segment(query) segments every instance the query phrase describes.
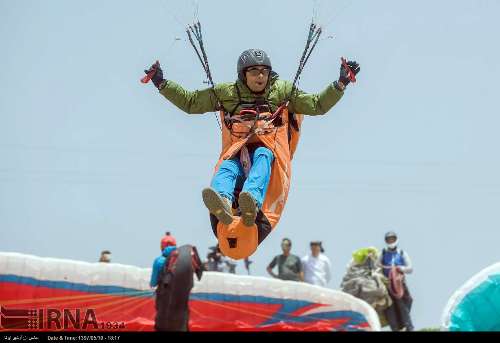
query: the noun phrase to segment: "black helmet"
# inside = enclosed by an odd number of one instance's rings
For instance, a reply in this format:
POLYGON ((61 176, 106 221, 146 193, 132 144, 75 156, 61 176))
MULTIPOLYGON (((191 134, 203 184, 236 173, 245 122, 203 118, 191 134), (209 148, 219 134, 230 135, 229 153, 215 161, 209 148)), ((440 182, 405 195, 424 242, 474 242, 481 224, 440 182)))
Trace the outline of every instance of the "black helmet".
POLYGON ((385 236, 385 240, 386 242, 388 238, 392 237, 397 239, 398 238, 397 234, 393 231, 390 231, 386 233, 385 236))
POLYGON ((262 50, 258 49, 248 49, 243 52, 238 59, 237 68, 238 78, 244 82, 245 78, 244 71, 248 68, 254 66, 264 66, 268 67, 272 69, 271 61, 267 53, 262 50))

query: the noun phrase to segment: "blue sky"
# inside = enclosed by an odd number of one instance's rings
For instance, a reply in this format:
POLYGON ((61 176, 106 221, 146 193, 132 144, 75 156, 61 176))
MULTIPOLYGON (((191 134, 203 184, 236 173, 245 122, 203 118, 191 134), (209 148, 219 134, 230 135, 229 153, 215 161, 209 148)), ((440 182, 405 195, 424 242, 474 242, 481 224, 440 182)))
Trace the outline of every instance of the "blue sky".
POLYGON ((159 58, 167 76, 190 89, 205 87, 203 71, 185 37, 184 26, 192 21, 196 7, 203 26, 205 42, 215 82, 234 81, 237 59, 242 50, 256 46, 269 52, 275 69, 285 80, 293 77, 313 12, 325 29, 324 39, 319 44, 303 74, 300 87, 309 92, 318 92, 338 77, 340 55, 355 59, 362 65, 358 83, 348 89, 342 101, 325 116, 305 119, 301 144, 295 158, 291 193, 281 222, 253 257, 252 273, 266 276, 265 267, 279 250, 280 238, 291 237, 295 254, 305 255, 310 240, 321 239, 333 264, 332 288, 338 288, 353 249, 374 245, 382 248, 384 232, 395 229, 400 235, 401 247, 411 255, 416 270, 408 282, 415 299, 413 313, 416 328, 439 324, 441 312, 452 292, 480 269, 498 261, 500 181, 498 89, 500 51, 498 44, 500 3, 496 1, 295 1, 149 1, 145 3, 126 1, 0 1, 0 84, 0 250, 91 261, 95 261, 103 249, 112 250, 114 262, 149 267, 157 254, 160 236, 169 229, 180 243, 195 243, 202 252, 215 243, 201 199, 201 189, 208 185, 220 148, 219 128, 212 114, 187 117, 161 97, 152 86, 138 83, 144 68, 159 58))

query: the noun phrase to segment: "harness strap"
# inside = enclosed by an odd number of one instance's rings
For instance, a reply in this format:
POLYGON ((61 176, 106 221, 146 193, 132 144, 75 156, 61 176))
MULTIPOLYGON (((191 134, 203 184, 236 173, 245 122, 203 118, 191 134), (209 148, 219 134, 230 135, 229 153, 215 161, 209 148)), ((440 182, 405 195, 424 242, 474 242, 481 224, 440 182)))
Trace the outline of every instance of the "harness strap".
POLYGON ((240 162, 244 171, 245 177, 248 177, 252 164, 249 153, 248 148, 245 144, 241 149, 240 152, 240 162))
POLYGON ((179 254, 177 250, 173 251, 172 251, 169 256, 168 261, 166 264, 166 271, 169 272, 173 272, 175 271, 175 267, 179 254))

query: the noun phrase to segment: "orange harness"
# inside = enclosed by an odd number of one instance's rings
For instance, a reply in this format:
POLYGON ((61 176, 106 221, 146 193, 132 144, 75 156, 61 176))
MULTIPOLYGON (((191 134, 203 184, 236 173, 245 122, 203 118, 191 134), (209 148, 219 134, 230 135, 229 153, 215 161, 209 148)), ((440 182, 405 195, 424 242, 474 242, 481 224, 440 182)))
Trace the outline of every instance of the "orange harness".
POLYGON ((221 121, 225 123, 222 128, 222 151, 215 169, 215 174, 223 161, 234 157, 244 148, 247 143, 259 143, 271 150, 274 156, 270 181, 266 195, 261 209, 257 215, 256 222, 253 227, 246 227, 239 216, 233 214, 233 222, 229 225, 225 225, 218 221, 215 216, 211 215, 212 228, 219 241, 219 246, 223 254, 234 259, 246 258, 254 253, 259 245, 276 226, 280 219, 289 193, 291 173, 291 162, 300 137, 300 129, 304 115, 289 114, 286 106, 282 106, 274 113, 267 112, 263 113, 253 110, 242 110, 239 115, 234 115, 229 123, 223 112, 220 113, 221 121))

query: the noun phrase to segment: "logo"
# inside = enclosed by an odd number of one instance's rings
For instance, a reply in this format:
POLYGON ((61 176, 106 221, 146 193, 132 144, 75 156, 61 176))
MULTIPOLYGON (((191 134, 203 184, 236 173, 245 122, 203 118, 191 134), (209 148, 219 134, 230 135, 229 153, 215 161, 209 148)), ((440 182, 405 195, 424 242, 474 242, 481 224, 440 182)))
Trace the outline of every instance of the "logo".
POLYGON ((4 329, 39 329, 39 317, 38 310, 34 309, 8 309, 4 307, 0 307, 0 326, 4 329))
POLYGON ((0 328, 8 330, 63 330, 70 329, 85 330, 94 329, 96 330, 106 328, 119 328, 112 326, 110 327, 109 323, 99 322, 98 323, 94 309, 63 309, 47 308, 39 309, 33 308, 29 309, 9 308, 2 306, 0 308, 0 328))
POLYGON ((257 50, 255 50, 254 53, 255 57, 259 60, 263 60, 264 56, 263 51, 257 50))

